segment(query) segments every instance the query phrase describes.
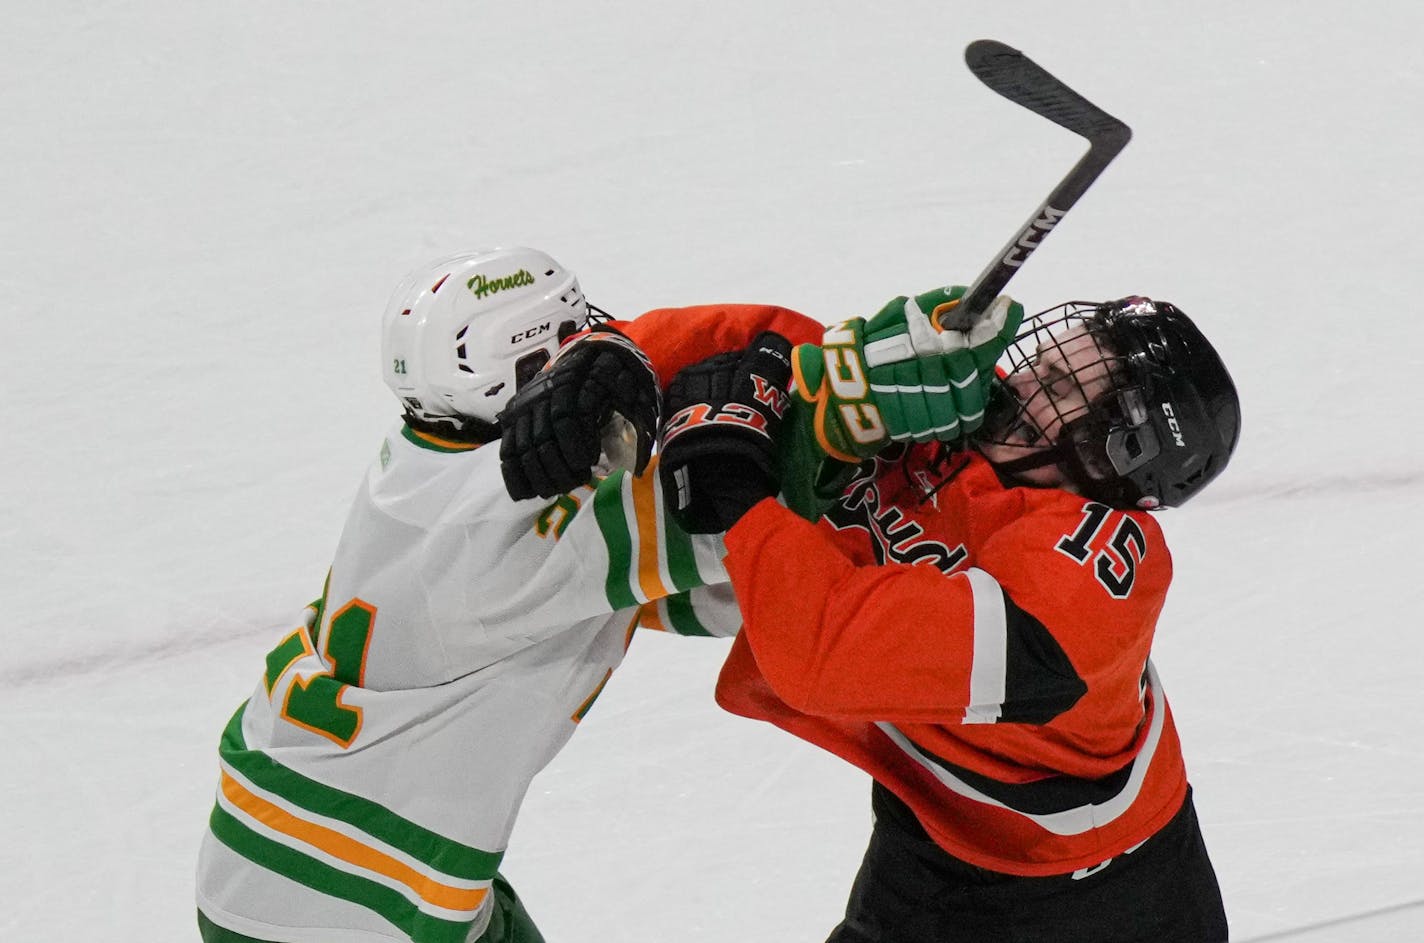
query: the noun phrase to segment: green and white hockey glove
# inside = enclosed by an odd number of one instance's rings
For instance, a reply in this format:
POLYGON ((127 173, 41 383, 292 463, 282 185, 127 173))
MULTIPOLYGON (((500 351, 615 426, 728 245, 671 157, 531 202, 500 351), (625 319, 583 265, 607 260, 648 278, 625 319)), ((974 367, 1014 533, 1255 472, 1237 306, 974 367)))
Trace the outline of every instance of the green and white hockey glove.
POLYGON ((777 465, 782 497, 789 508, 808 520, 815 522, 839 499, 857 471, 859 463, 847 463, 832 458, 819 443, 815 423, 815 409, 812 404, 792 395, 777 442, 777 465))
POLYGON ((813 423, 818 445, 831 458, 850 464, 868 458, 893 441, 957 441, 977 430, 982 422, 996 362, 1016 334, 1024 316, 1023 307, 1006 296, 997 297, 969 331, 944 330, 938 326, 939 315, 955 307, 966 290, 962 285, 892 299, 870 320, 855 318, 827 329, 820 346, 802 344, 795 349, 793 360, 798 395, 816 409, 813 423))

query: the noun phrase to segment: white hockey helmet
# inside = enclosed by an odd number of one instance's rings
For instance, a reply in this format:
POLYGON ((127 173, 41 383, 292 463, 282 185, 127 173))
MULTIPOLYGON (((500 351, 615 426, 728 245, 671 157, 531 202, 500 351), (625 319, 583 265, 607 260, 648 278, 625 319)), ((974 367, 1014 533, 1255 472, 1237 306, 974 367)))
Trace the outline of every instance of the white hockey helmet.
POLYGON ((490 424, 515 391, 550 360, 564 338, 586 327, 589 312, 575 275, 545 253, 527 247, 478 250, 442 259, 414 271, 404 279, 391 298, 382 322, 383 377, 411 417, 424 422, 464 429, 469 418, 490 424))

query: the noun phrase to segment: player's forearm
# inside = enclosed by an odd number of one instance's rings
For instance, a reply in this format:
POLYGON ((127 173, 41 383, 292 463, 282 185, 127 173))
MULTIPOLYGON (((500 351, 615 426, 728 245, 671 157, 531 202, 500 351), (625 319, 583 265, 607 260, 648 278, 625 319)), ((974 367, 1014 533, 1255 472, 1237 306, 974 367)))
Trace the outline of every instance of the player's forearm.
POLYGON ((651 310, 630 322, 618 322, 617 327, 640 347, 652 362, 664 387, 683 368, 714 354, 743 349, 762 331, 773 331, 787 338, 791 343, 818 342, 825 329, 823 324, 797 312, 782 307, 769 305, 725 304, 651 310))

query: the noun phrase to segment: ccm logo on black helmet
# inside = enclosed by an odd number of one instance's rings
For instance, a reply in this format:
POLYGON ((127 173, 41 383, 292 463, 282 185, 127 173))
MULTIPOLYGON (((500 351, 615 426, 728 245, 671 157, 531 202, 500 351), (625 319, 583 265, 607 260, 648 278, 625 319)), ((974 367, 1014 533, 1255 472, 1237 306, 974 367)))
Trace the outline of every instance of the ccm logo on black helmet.
POLYGON ((510 343, 513 345, 548 332, 552 329, 552 322, 546 322, 538 326, 527 329, 511 336, 510 343))
POLYGON ((1181 429, 1170 402, 1162 402, 1161 407, 1166 419, 1167 424, 1173 436, 1176 446, 1181 447, 1187 447, 1181 429))

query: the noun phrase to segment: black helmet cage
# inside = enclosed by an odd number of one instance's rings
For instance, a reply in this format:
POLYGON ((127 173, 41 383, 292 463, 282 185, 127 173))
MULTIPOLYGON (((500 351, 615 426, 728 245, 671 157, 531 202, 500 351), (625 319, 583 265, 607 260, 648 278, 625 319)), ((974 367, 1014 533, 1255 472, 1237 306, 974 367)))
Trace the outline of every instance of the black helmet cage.
POLYGON ((1216 354, 1194 325, 1175 306, 1133 296, 1107 303, 1067 302, 1032 317, 1007 350, 1008 373, 1033 376, 1027 396, 1008 384, 998 384, 993 410, 977 440, 1020 446, 1033 445, 1048 434, 1032 417, 1029 406, 1042 396, 1058 419, 1054 441, 1039 451, 998 466, 1008 474, 1055 463, 1083 495, 1115 507, 1151 508, 1180 505, 1219 473, 1234 448, 1239 431, 1239 407, 1231 380, 1216 354), (1066 374, 1042 367, 1043 353, 1056 348, 1063 356, 1052 359, 1054 370, 1067 359, 1062 343, 1068 332, 1095 345, 1097 358, 1082 356, 1083 340, 1074 340, 1073 372, 1066 374), (1110 386, 1091 397, 1083 382, 1101 384, 1105 366, 1110 386), (1058 407, 1065 396, 1073 404, 1066 413, 1058 407))

